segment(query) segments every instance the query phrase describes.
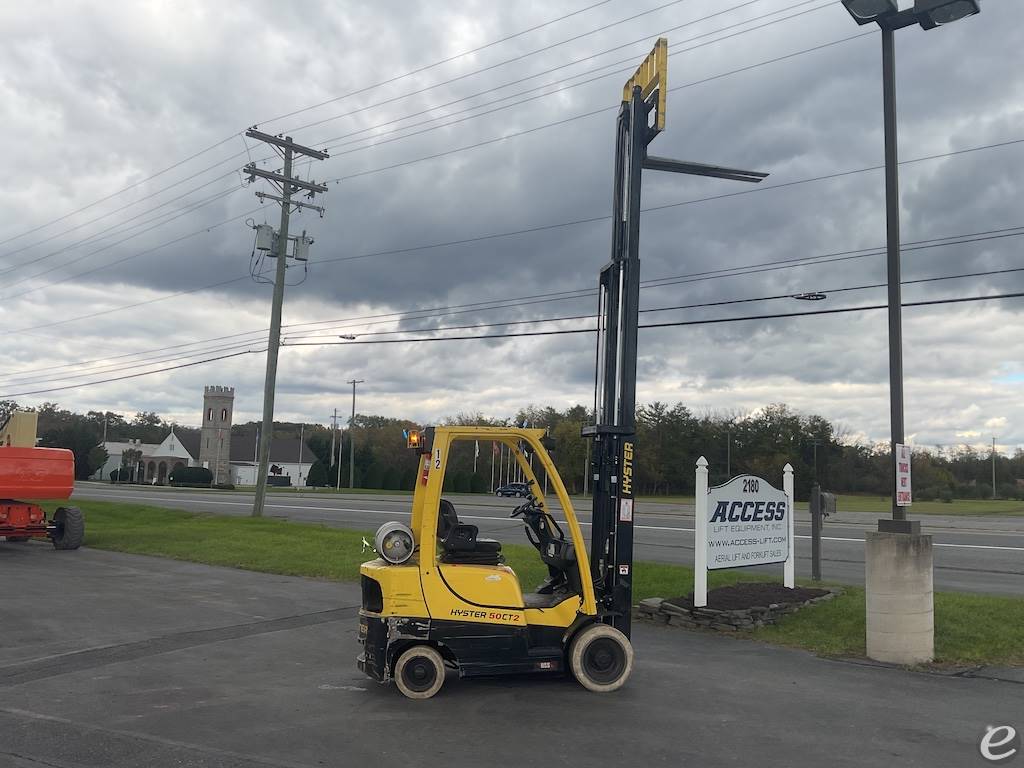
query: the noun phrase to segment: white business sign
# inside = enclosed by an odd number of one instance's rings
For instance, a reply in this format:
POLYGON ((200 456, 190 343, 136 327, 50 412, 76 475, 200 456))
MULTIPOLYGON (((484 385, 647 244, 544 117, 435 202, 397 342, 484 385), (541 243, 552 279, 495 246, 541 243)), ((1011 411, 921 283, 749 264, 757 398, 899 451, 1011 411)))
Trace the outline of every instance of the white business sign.
POLYGON ((784 563, 784 585, 793 588, 795 559, 793 555, 793 469, 788 463, 783 470, 783 490, 777 489, 764 479, 749 475, 741 475, 720 486, 708 489, 708 463, 702 456, 697 462, 695 512, 695 546, 694 605, 699 607, 707 605, 707 570, 713 570, 779 563, 784 563))
POLYGON ((706 557, 708 570, 770 564, 785 562, 789 555, 790 540, 788 532, 790 509, 786 493, 773 487, 765 480, 754 476, 745 475, 734 478, 724 485, 713 488, 708 492, 706 557))
POLYGON ((912 502, 911 467, 911 450, 909 446, 896 444, 895 462, 896 466, 895 476, 896 480, 896 502, 898 506, 910 506, 912 502))

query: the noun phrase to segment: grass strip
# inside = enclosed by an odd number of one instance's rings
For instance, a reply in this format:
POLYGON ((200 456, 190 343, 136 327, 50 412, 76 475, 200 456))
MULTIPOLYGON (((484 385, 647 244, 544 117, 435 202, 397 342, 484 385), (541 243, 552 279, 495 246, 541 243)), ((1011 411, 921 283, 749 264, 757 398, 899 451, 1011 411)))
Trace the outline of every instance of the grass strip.
MULTIPOLYGON (((273 519, 235 517, 170 510, 150 506, 82 500, 80 504, 87 519, 86 545, 99 549, 148 555, 270 573, 345 581, 358 580, 360 564, 373 555, 363 551, 362 539, 372 540, 372 533, 273 519)), ((1024 666, 1024 599, 959 593, 935 593, 936 664, 1024 666)), ((750 636, 778 644, 802 648, 825 656, 863 656, 865 652, 865 601, 863 588, 846 586, 843 596, 783 618, 778 624, 753 631, 750 636)), ((693 571, 689 566, 644 562, 635 563, 634 599, 678 596, 692 591, 693 571)), ((541 582, 547 573, 532 546, 503 544, 503 552, 526 590, 541 582)), ((745 581, 765 581, 765 575, 738 571, 709 572, 709 588, 745 581)))

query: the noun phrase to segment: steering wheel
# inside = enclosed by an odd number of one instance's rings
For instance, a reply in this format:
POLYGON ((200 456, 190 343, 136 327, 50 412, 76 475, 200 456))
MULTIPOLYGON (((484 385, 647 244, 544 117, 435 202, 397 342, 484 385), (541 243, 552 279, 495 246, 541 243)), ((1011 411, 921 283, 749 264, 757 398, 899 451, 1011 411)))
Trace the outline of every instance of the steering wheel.
POLYGON ((527 501, 522 504, 515 507, 512 511, 510 515, 511 518, 515 518, 532 512, 536 513, 539 511, 536 504, 536 499, 532 496, 530 496, 527 501))

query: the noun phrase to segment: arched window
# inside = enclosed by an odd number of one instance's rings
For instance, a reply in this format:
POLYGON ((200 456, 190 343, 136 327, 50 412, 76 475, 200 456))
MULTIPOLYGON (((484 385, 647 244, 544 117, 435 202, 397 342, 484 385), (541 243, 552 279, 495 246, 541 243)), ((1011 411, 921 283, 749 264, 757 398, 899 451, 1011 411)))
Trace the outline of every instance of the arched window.
POLYGON ((221 418, 222 422, 227 420, 228 412, 226 408, 221 409, 221 418))
POLYGON ((207 416, 207 420, 212 422, 213 420, 214 409, 211 407, 209 408, 208 409, 207 416))

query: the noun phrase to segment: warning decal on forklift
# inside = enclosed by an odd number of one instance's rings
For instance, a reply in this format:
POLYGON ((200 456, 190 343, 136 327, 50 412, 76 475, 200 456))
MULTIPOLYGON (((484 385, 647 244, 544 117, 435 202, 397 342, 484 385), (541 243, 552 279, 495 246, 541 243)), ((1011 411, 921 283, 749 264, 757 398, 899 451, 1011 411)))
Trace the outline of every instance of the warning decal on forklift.
POLYGON ((619 565, 619 575, 625 576, 629 575, 629 571, 630 567, 628 564, 619 565))
POLYGON ((620 502, 619 520, 622 522, 633 522, 633 498, 622 498, 620 502))

